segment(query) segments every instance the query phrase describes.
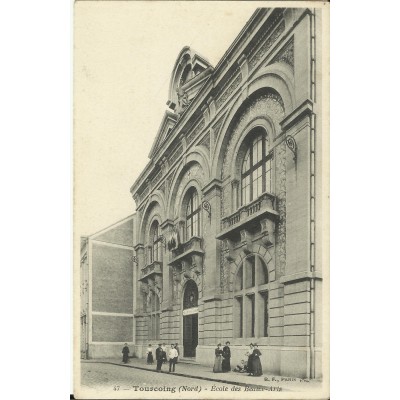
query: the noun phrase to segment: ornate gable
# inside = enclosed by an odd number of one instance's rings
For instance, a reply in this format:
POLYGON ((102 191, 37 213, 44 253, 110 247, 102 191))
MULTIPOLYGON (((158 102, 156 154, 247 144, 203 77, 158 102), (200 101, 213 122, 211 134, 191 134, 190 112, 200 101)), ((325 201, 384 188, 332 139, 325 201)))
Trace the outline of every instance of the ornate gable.
POLYGON ((176 123, 178 116, 175 114, 167 110, 165 113, 163 118, 155 140, 149 154, 149 158, 153 158, 158 149, 162 146, 162 143, 166 140, 176 123))
POLYGON ((171 78, 169 92, 169 96, 167 104, 179 117, 189 105, 200 89, 205 82, 206 78, 211 74, 213 69, 210 62, 186 45, 181 51, 175 63, 171 78))
POLYGON ((213 69, 210 63, 202 56, 188 47, 184 47, 180 53, 175 63, 171 77, 168 99, 167 104, 169 108, 165 113, 153 145, 149 154, 149 158, 153 158, 166 140, 171 132, 180 116, 190 104, 211 73, 213 69))

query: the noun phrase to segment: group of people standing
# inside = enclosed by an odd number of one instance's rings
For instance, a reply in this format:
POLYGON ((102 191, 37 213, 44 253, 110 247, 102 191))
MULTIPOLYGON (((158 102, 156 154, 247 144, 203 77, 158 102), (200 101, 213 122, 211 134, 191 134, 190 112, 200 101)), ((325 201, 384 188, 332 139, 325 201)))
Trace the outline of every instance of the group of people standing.
MULTIPOLYGON (((161 373, 161 368, 163 364, 169 361, 169 372, 175 372, 175 365, 178 363, 179 353, 178 343, 172 344, 168 351, 168 357, 167 354, 167 348, 165 344, 159 344, 155 352, 155 356, 157 364, 156 370, 161 373)), ((150 343, 147 349, 147 364, 153 364, 154 360, 153 351, 152 345, 150 343)))
POLYGON ((245 354, 248 355, 247 369, 248 375, 255 376, 259 376, 263 375, 262 368, 260 357, 262 354, 258 348, 258 345, 255 343, 250 343, 249 347, 249 351, 245 354))
POLYGON ((230 343, 228 340, 222 350, 220 342, 215 350, 215 360, 213 370, 214 373, 223 372, 229 372, 231 369, 230 363, 231 353, 230 346, 229 348, 230 343))
MULTIPOLYGON (((262 354, 258 348, 258 345, 255 343, 250 343, 248 352, 246 352, 247 362, 244 360, 242 360, 242 365, 239 365, 233 370, 239 372, 247 372, 249 376, 259 376, 263 375, 261 362, 260 357, 262 354)), ((228 341, 225 346, 221 350, 221 346, 220 342, 215 350, 215 360, 213 370, 214 373, 221 372, 227 372, 231 370, 230 361, 231 357, 230 342, 228 341)))
MULTIPOLYGON (((244 360, 241 361, 241 365, 237 365, 234 371, 239 372, 247 372, 249 376, 260 376, 263 374, 260 356, 262 355, 256 343, 250 343, 248 352, 246 352, 247 362, 244 360)), ((179 350, 178 343, 172 344, 167 353, 167 348, 165 344, 159 344, 155 352, 155 356, 157 364, 156 370, 160 373, 163 364, 169 361, 169 372, 175 372, 175 366, 178 362, 179 354, 179 350)), ((228 340, 223 348, 219 342, 215 351, 215 359, 213 369, 213 373, 226 372, 231 371, 230 361, 231 357, 230 343, 228 340)), ((154 359, 152 344, 149 344, 146 354, 147 354, 147 364, 154 364, 154 359)), ((129 355, 129 349, 126 342, 122 350, 123 358, 122 362, 127 363, 129 355)))

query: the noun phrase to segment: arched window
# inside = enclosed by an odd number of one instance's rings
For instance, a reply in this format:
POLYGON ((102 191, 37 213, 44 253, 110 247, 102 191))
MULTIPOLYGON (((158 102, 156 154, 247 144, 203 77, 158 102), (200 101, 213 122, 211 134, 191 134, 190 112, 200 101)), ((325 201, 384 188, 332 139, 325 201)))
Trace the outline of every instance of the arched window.
POLYGON ((160 335, 160 302, 159 298, 157 294, 151 291, 149 302, 148 331, 148 339, 158 339, 160 335))
POLYGON ((268 274, 266 266, 262 259, 257 255, 251 255, 244 259, 237 272, 234 288, 234 335, 239 338, 260 337, 268 337, 268 274))
POLYGON ((156 221, 154 221, 151 227, 150 232, 149 260, 150 262, 151 263, 155 261, 161 261, 162 259, 162 250, 161 233, 159 223, 156 221))
POLYGON ((193 188, 191 188, 188 194, 188 200, 186 210, 186 238, 187 240, 194 236, 200 236, 200 206, 199 197, 197 191, 193 188))
POLYGON ((273 157, 273 153, 269 148, 268 136, 263 128, 257 128, 252 132, 250 141, 243 161, 241 173, 241 204, 244 205, 254 200, 264 192, 271 192, 271 161, 273 157))

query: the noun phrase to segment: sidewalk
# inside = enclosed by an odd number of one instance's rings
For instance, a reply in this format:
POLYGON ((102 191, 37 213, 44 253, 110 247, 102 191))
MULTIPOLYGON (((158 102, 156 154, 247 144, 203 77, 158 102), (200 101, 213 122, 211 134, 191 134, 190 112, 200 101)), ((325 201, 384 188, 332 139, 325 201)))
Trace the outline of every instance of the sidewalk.
MULTIPOLYGON (((247 386, 256 389, 269 388, 265 390, 280 391, 295 391, 316 390, 321 387, 321 381, 317 380, 303 380, 299 378, 282 377, 274 375, 266 374, 260 377, 249 376, 244 373, 240 373, 231 371, 226 373, 214 373, 211 367, 198 364, 192 364, 185 362, 179 362, 176 366, 176 370, 172 374, 179 376, 200 379, 222 383, 230 384, 240 386, 247 386)), ((108 359, 86 360, 81 360, 81 362, 92 363, 103 363, 138 369, 147 370, 156 373, 156 364, 150 365, 146 365, 146 359, 130 358, 127 364, 122 363, 121 359, 108 359)), ((169 363, 163 365, 162 369, 162 373, 169 373, 169 363)))

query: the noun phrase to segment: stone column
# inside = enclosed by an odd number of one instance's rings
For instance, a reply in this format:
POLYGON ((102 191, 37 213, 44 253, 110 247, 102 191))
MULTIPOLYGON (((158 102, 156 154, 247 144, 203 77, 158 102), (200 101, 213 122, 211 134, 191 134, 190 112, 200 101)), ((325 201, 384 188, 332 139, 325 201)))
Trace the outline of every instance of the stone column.
POLYGON ((232 210, 237 210, 239 206, 239 201, 238 203, 239 195, 238 191, 239 189, 239 182, 237 179, 233 179, 235 180, 232 180, 232 210))
POLYGON ((144 248, 143 244, 138 244, 134 247, 136 254, 138 265, 134 264, 137 272, 136 275, 137 280, 136 280, 135 284, 136 290, 136 313, 139 313, 143 312, 143 304, 141 295, 140 284, 139 278, 141 277, 141 270, 144 266, 144 248))

